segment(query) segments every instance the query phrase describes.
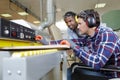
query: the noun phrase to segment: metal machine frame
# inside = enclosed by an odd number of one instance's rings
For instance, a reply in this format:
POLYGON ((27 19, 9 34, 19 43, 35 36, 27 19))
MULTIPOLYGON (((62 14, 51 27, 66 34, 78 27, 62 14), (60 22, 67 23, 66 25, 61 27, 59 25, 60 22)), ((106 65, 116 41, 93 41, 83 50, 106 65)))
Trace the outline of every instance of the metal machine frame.
MULTIPOLYGON (((40 79, 48 73, 48 72, 54 68, 56 69, 54 70, 57 70, 55 74, 55 78, 57 78, 54 80, 60 80, 60 74, 59 65, 62 60, 65 59, 66 56, 65 54, 67 53, 64 51, 59 51, 54 53, 53 52, 48 54, 34 56, 15 58, 9 57, 3 58, 3 80, 42 80, 40 79)), ((66 63, 64 63, 63 66, 62 80, 66 80, 66 63)), ((67 60, 63 60, 65 61, 67 60)))

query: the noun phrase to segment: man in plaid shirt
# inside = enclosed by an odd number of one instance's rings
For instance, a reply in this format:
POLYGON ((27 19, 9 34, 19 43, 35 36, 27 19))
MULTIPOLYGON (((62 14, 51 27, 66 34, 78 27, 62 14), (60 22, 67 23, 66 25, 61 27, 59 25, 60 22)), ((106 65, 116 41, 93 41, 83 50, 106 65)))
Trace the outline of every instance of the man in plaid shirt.
MULTIPOLYGON (((90 37, 86 39, 73 39, 72 41, 68 40, 64 40, 59 43, 62 44, 66 44, 70 46, 74 51, 76 56, 79 57, 83 64, 92 68, 97 71, 98 70, 101 68, 112 65, 113 66, 115 67, 120 66, 120 40, 116 34, 111 30, 102 26, 100 26, 100 22, 99 15, 97 12, 92 9, 88 9, 80 12, 77 17, 78 19, 78 28, 81 33, 82 34, 87 35, 90 37), (82 43, 89 48, 87 49, 89 50, 85 50, 83 46, 76 45, 74 42, 78 43, 82 43)), ((108 79, 113 78, 119 78, 120 76, 120 72, 110 72, 102 71, 99 73, 101 73, 107 76, 108 79)))

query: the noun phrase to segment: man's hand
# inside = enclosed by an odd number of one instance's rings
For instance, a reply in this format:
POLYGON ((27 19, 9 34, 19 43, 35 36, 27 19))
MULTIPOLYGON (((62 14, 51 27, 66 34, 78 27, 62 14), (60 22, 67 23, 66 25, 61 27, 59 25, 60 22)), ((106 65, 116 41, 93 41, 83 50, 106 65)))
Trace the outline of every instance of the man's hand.
POLYGON ((73 49, 77 46, 79 45, 76 45, 73 41, 68 39, 69 40, 63 40, 59 43, 62 45, 67 45, 71 47, 73 49))
POLYGON ((66 45, 70 46, 70 44, 67 40, 63 40, 59 43, 62 45, 66 45))
POLYGON ((48 45, 49 43, 43 36, 39 35, 37 35, 36 37, 35 35, 35 40, 40 42, 45 45, 48 45))
POLYGON ((35 40, 37 40, 38 41, 43 39, 44 38, 40 35, 36 35, 38 36, 35 36, 35 40))
POLYGON ((68 39, 69 40, 63 40, 59 43, 62 45, 66 45, 70 46, 70 47, 74 52, 76 56, 78 54, 75 52, 78 52, 80 48, 80 46, 76 45, 73 41, 68 39))

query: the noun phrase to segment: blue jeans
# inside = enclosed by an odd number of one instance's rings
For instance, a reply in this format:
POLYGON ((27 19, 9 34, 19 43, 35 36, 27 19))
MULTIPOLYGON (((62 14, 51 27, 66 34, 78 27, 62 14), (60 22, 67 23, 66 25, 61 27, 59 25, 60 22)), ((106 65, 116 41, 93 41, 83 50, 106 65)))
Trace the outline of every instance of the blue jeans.
POLYGON ((91 79, 89 80, 92 80, 93 77, 94 80, 98 79, 97 78, 100 78, 97 80, 108 80, 106 76, 100 72, 95 70, 91 70, 82 68, 75 68, 74 73, 72 73, 72 70, 73 66, 71 69, 71 67, 67 69, 67 80, 87 80, 89 76, 91 79), (96 79, 95 79, 95 78, 96 78, 96 79))
POLYGON ((72 71, 71 68, 68 68, 67 71, 67 80, 71 80, 72 71))

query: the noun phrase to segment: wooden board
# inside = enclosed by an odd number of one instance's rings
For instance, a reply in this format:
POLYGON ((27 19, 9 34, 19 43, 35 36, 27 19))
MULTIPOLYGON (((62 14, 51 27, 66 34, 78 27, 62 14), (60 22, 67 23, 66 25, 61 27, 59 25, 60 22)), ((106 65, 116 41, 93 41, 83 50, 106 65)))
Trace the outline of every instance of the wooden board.
POLYGON ((0 48, 1 51, 19 51, 32 50, 39 50, 52 49, 62 49, 63 50, 71 48, 70 47, 66 45, 42 45, 40 46, 24 46, 10 47, 6 47, 0 48))

